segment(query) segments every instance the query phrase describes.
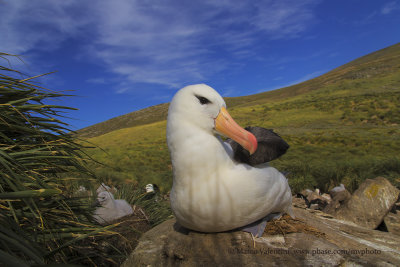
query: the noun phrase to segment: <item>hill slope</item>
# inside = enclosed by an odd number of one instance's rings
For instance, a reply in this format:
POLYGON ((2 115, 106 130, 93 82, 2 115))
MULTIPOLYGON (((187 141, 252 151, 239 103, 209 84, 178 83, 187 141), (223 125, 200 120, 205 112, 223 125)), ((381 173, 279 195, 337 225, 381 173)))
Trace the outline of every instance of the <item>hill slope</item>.
MULTIPOLYGON (((317 78, 293 86, 255 95, 227 99, 228 109, 234 119, 243 126, 254 125, 275 129, 291 146, 287 154, 270 164, 281 170, 289 172, 289 181, 294 191, 307 187, 317 186, 325 191, 342 182, 351 190, 357 187, 362 180, 380 175, 385 176, 400 187, 400 158, 398 154, 400 147, 400 71, 400 43, 353 61, 317 78)), ((100 145, 102 149, 94 149, 88 152, 95 158, 105 163, 110 167, 96 166, 98 174, 106 179, 133 179, 142 184, 149 183, 156 183, 165 191, 169 191, 172 181, 170 160, 165 138, 167 103, 140 111, 150 113, 152 120, 135 120, 136 126, 122 129, 117 129, 128 126, 116 123, 102 134, 88 139, 92 143, 100 145)), ((102 133, 103 128, 98 128, 97 134, 102 133)), ((94 136, 93 131, 88 131, 89 136, 94 136)), ((130 113, 135 116, 140 113, 130 113)))
MULTIPOLYGON (((229 97, 225 98, 228 108, 239 106, 247 106, 281 100, 322 88, 329 85, 333 85, 348 80, 362 79, 382 75, 387 75, 398 70, 400 58, 400 43, 362 57, 355 60, 314 79, 292 86, 248 96, 238 97, 229 97)), ((165 120, 167 116, 169 103, 164 103, 120 116, 111 119, 79 130, 78 132, 81 137, 89 138, 101 135, 115 130, 137 126, 165 120)))

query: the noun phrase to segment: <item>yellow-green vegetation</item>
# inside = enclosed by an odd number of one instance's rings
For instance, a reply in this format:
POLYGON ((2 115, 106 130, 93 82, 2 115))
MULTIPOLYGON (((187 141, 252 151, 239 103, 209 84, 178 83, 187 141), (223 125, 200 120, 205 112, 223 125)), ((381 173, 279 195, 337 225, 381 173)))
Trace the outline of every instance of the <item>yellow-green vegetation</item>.
MULTIPOLYGON (((275 129, 291 146, 286 155, 270 164, 287 173, 293 192, 308 187, 316 186, 326 191, 342 182, 350 191, 356 189, 361 181, 381 175, 386 177, 394 184, 400 187, 400 157, 398 153, 400 149, 400 100, 400 43, 358 59, 321 76, 297 85, 255 95, 226 99, 229 111, 234 119, 243 126, 258 126, 275 129)), ((128 128, 124 125, 116 126, 117 130, 101 135, 101 131, 93 132, 89 141, 101 147, 88 152, 96 159, 107 165, 97 167, 96 173, 103 175, 111 175, 116 178, 134 179, 141 185, 148 183, 157 183, 165 193, 171 188, 172 175, 169 155, 166 144, 165 129, 166 125, 165 116, 159 121, 128 128)), ((85 133, 92 132, 89 126, 85 133)), ((152 111, 144 109, 141 113, 152 111)))
POLYGON ((162 191, 167 191, 170 187, 170 183, 165 181, 171 180, 171 166, 168 149, 166 143, 166 121, 162 121, 154 123, 130 128, 117 130, 88 140, 90 142, 98 146, 98 148, 92 149, 89 152, 95 159, 106 165, 93 165, 93 169, 97 175, 107 181, 113 181, 118 180, 122 182, 125 180, 137 180, 141 186, 150 183, 154 183, 160 186, 162 191))

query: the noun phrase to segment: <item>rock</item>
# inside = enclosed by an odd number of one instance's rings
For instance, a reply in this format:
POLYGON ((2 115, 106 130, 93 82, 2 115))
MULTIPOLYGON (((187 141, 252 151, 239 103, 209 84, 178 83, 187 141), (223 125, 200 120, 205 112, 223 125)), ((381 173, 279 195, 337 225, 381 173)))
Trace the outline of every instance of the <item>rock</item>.
POLYGON ((296 197, 292 197, 292 205, 295 207, 302 208, 304 209, 308 207, 306 204, 305 200, 304 198, 296 197))
POLYGON ((299 193, 302 197, 307 198, 312 192, 313 194, 313 191, 309 189, 305 189, 303 190, 299 193))
POLYGON ((329 204, 332 200, 331 196, 328 194, 324 193, 320 196, 325 199, 328 203, 329 204))
MULTIPOLYGON (((209 234, 183 230, 173 218, 157 226, 146 233, 140 239, 138 245, 122 266, 126 267, 133 266, 283 266, 400 266, 400 236, 392 235, 390 233, 367 229, 344 221, 337 220, 319 211, 312 211, 298 208, 294 208, 294 213, 297 219, 291 221, 298 223, 302 222, 305 227, 300 231, 299 225, 289 225, 286 229, 294 229, 290 231, 273 233, 265 232, 262 237, 253 239, 249 233, 238 231, 209 234)), ((278 220, 270 223, 277 224, 278 220)), ((279 226, 278 230, 285 227, 279 226)))
POLYGON ((301 208, 308 208, 316 210, 322 210, 331 202, 331 198, 328 194, 324 194, 320 195, 317 193, 308 189, 306 189, 301 192, 297 194, 297 196, 292 198, 292 200, 293 206, 301 208))
POLYGON ((331 202, 331 198, 328 194, 324 194, 320 195, 319 193, 319 189, 314 191, 313 191, 309 189, 305 189, 298 193, 297 193, 296 197, 293 197, 293 200, 294 206, 302 208, 309 208, 313 209, 322 210, 331 202))
POLYGON ((384 222, 388 231, 389 232, 395 234, 400 235, 400 213, 395 213, 389 212, 384 218, 384 222))
POLYGON ((312 203, 311 202, 317 199, 320 199, 320 195, 318 193, 314 192, 310 193, 307 197, 308 202, 312 203))
MULTIPOLYGON (((395 211, 400 212, 400 202, 396 202, 393 208, 395 211)), ((399 197, 400 199, 400 194, 399 197)))
POLYGON ((390 212, 384 217, 384 223, 388 231, 389 232, 395 234, 400 235, 400 204, 399 199, 400 201, 400 196, 399 194, 399 198, 397 201, 394 205, 390 212))
POLYGON ((306 203, 307 204, 309 208, 321 210, 325 208, 327 206, 328 202, 329 201, 325 198, 327 197, 322 196, 318 193, 317 192, 313 192, 308 195, 306 203))
POLYGON ((335 216, 340 219, 351 221, 359 225, 370 229, 374 229, 380 225, 384 217, 391 209, 399 197, 399 190, 395 187, 386 179, 382 177, 379 177, 374 179, 368 179, 364 181, 347 202, 336 211, 335 216))
POLYGON ((335 215, 341 206, 345 205, 350 198, 351 198, 351 194, 345 189, 345 190, 338 192, 336 192, 332 194, 330 193, 332 198, 331 202, 323 209, 324 212, 330 214, 335 215))

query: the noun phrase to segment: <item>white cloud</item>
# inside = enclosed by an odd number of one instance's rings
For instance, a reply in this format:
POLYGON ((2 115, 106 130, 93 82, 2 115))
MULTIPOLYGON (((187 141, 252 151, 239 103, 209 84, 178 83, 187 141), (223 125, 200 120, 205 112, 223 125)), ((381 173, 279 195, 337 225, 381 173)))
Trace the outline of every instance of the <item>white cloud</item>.
POLYGON ((91 78, 86 80, 87 83, 98 84, 105 84, 107 83, 105 79, 106 78, 100 77, 98 78, 91 78))
POLYGON ((400 6, 398 2, 397 1, 394 1, 390 2, 384 5, 381 9, 381 14, 386 15, 387 15, 398 9, 400 9, 400 6))
MULTIPOLYGON (((305 75, 295 80, 289 82, 283 83, 277 86, 269 87, 271 88, 265 88, 257 91, 254 93, 261 93, 267 91, 283 88, 298 84, 309 80, 317 77, 327 72, 327 70, 319 70, 305 75)), ((276 80, 282 80, 280 79, 273 79, 276 80)))
POLYGON ((259 42, 260 38, 264 41, 282 38, 294 38, 307 29, 314 19, 312 9, 320 0, 296 1, 298 0, 236 1, 172 1, 158 0, 150 1, 118 0, 112 1, 100 0, 95 3, 75 0, 54 1, 50 0, 34 1, 5 1, 0 9, 0 51, 24 54, 39 50, 43 51, 59 48, 68 40, 79 41, 84 58, 97 62, 111 72, 119 75, 121 82, 118 92, 127 92, 134 84, 141 83, 157 84, 175 88, 189 82, 200 82, 233 66, 232 57, 237 60, 255 55, 255 49, 265 44, 259 42))
POLYGON ((327 70, 320 70, 307 74, 300 78, 287 84, 287 85, 281 87, 285 87, 301 83, 308 80, 312 79, 321 75, 327 72, 327 70))
POLYGON ((83 32, 89 21, 88 17, 83 16, 77 1, 58 1, 44 0, 40 2, 32 1, 20 1, 4 1, 0 2, 0 26, 1 38, 0 46, 3 51, 8 51, 15 54, 23 54, 33 49, 45 50, 54 49, 60 46, 62 42, 72 37, 76 37, 83 32))

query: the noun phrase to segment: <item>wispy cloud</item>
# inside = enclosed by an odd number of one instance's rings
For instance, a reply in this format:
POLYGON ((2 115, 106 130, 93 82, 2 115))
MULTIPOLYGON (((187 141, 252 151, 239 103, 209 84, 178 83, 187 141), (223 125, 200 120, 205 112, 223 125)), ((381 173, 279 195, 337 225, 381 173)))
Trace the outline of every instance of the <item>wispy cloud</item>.
POLYGON ((254 93, 259 93, 272 90, 283 88, 298 84, 306 81, 317 77, 327 72, 327 70, 320 70, 310 73, 307 74, 295 80, 280 84, 279 85, 268 88, 266 88, 259 90, 256 92, 254 93))
MULTIPOLYGON (((65 42, 79 39, 84 46, 80 48, 84 58, 90 58, 102 65, 109 71, 119 75, 121 82, 117 89, 120 93, 128 91, 136 84, 156 84, 171 88, 176 88, 188 82, 201 82, 234 66, 235 60, 239 61, 254 54, 260 44, 258 40, 263 36, 263 41, 298 37, 314 21, 313 8, 320 0, 308 0, 304 1, 290 0, 245 1, 166 1, 162 0, 148 1, 119 0, 113 1, 99 0, 95 4, 77 0, 61 1, 44 0, 39 2, 26 0, 1 2, 0 14, 1 50, 24 55, 39 50, 50 50, 62 47, 65 42)), ((102 82, 93 79, 87 82, 102 82)))
POLYGON ((327 70, 319 70, 305 75, 296 80, 293 81, 282 87, 285 87, 301 83, 308 80, 312 79, 321 75, 327 72, 327 70))
POLYGON ((79 7, 75 1, 55 1, 45 0, 40 2, 28 1, 0 1, 0 17, 1 47, 2 51, 9 51, 15 54, 23 54, 33 49, 40 50, 51 50, 59 47, 63 41, 77 36, 84 31, 90 20, 82 14, 84 12, 79 7))
POLYGON ((386 15, 390 14, 391 13, 396 10, 400 10, 400 3, 399 5, 398 1, 391 1, 393 2, 386 3, 381 9, 381 14, 386 15))
POLYGON ((107 83, 105 79, 106 78, 101 77, 99 78, 91 78, 86 80, 87 83, 98 84, 105 84, 107 83))

